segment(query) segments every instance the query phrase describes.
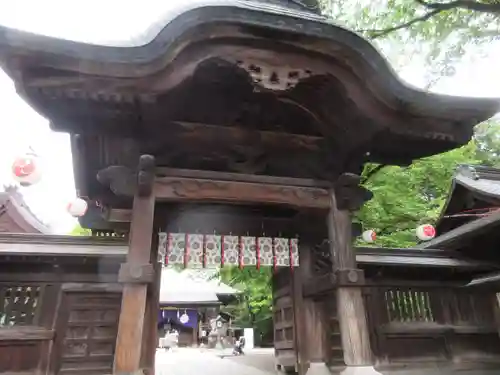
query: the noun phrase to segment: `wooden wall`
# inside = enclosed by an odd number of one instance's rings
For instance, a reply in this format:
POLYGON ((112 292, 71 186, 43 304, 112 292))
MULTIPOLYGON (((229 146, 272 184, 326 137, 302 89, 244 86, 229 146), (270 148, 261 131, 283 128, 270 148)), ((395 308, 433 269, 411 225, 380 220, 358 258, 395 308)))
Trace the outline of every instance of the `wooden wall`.
MULTIPOLYGON (((451 288, 401 287, 369 286, 362 291, 366 302, 371 344, 376 364, 379 369, 400 368, 420 368, 440 366, 451 366, 455 368, 467 368, 488 365, 500 369, 500 339, 496 316, 498 307, 494 291, 488 290, 468 290, 461 288, 451 288)), ((329 329, 329 365, 334 368, 342 368, 344 363, 335 303, 335 290, 322 296, 327 310, 329 329)), ((405 284, 403 279, 401 285, 405 284)))
POLYGON ((462 288, 416 287, 373 287, 364 289, 371 329, 372 348, 379 366, 404 364, 408 365, 423 366, 424 363, 435 364, 452 363, 455 367, 469 363, 488 363, 497 364, 500 370, 500 338, 496 321, 496 312, 498 308, 495 292, 488 290, 474 290, 462 288))
MULTIPOLYGON (((121 286, 117 281, 119 267, 123 260, 123 255, 108 255, 104 252, 92 255, 0 254, 0 374, 111 374, 118 321, 121 304, 121 286)), ((469 289, 458 287, 445 287, 443 282, 436 282, 429 286, 429 281, 379 279, 375 280, 368 279, 363 291, 366 302, 372 347, 378 367, 420 367, 439 364, 461 366, 492 364, 500 370, 500 339, 496 322, 498 304, 495 293, 490 289, 469 289)), ((275 349, 278 363, 289 369, 296 367, 297 346, 297 318, 294 314, 292 272, 289 268, 278 271, 273 280, 275 349)), ((343 355, 335 303, 335 287, 319 295, 304 294, 305 301, 312 300, 316 306, 322 306, 323 312, 315 311, 315 316, 323 317, 328 331, 328 348, 326 356, 330 366, 339 367, 343 366, 343 355)))
POLYGON ((0 256, 0 374, 108 374, 112 373, 113 359, 119 313, 121 304, 121 287, 117 282, 119 259, 95 256, 46 256, 0 256))
MULTIPOLYGON (((441 366, 458 369, 491 367, 500 370, 500 336, 497 322, 498 304, 495 291, 488 289, 468 289, 460 287, 440 287, 437 282, 435 287, 423 286, 428 285, 428 281, 414 282, 409 286, 408 280, 392 280, 390 284, 396 286, 377 285, 371 280, 367 280, 367 286, 363 289, 370 331, 370 339, 376 365, 379 369, 422 368, 441 366)), ((291 368, 296 362, 296 349, 294 338, 296 332, 291 305, 291 292, 289 286, 289 275, 284 271, 274 277, 274 316, 275 348, 278 364, 286 365, 291 368)), ((306 301, 310 298, 323 306, 328 334, 327 363, 331 369, 340 371, 345 367, 336 305, 335 288, 318 296, 306 295, 306 301)))

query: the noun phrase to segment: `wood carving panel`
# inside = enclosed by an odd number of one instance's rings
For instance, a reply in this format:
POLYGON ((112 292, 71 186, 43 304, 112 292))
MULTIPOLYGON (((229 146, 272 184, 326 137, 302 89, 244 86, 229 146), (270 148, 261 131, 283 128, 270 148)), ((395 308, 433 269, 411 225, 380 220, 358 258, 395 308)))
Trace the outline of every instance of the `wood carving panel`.
POLYGON ((118 322, 121 303, 121 293, 113 292, 67 292, 64 297, 64 302, 67 309, 65 315, 65 329, 63 333, 60 368, 60 374, 69 373, 77 369, 83 373, 110 373, 112 369, 118 322))
POLYGON ((181 201, 185 200, 194 201, 231 202, 273 204, 278 204, 296 207, 302 207, 326 209, 330 207, 330 197, 327 190, 319 188, 298 187, 239 182, 218 181, 195 179, 167 177, 156 180, 155 194, 158 199, 177 201, 181 201))

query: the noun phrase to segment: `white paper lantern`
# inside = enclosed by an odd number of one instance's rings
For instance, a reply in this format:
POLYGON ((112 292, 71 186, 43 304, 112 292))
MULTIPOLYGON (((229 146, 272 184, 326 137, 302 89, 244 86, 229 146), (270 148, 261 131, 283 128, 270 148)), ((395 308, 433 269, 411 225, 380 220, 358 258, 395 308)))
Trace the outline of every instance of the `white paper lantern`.
POLYGON ((430 224, 425 224, 418 226, 416 230, 416 234, 419 239, 423 241, 428 241, 434 238, 436 234, 436 231, 434 227, 430 224))
POLYGON ((76 199, 69 203, 67 207, 68 214, 69 213, 74 217, 79 217, 84 216, 88 208, 88 205, 86 201, 80 198, 76 198, 76 199))
POLYGON ((190 320, 188 315, 185 313, 180 316, 179 321, 183 324, 187 324, 189 321, 190 320))
POLYGON ((25 187, 30 186, 39 182, 42 176, 39 158, 33 153, 28 153, 15 159, 12 165, 12 173, 14 178, 20 185, 25 187))
POLYGON ((369 242, 370 243, 375 241, 376 239, 376 232, 373 230, 367 230, 362 233, 362 238, 365 242, 369 242))

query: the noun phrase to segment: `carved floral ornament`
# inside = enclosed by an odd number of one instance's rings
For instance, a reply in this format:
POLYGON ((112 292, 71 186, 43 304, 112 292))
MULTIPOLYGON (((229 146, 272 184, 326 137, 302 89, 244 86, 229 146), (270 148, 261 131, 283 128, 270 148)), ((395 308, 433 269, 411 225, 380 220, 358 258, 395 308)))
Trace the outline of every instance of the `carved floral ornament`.
POLYGON ((247 236, 190 234, 186 233, 159 233, 159 261, 168 266, 180 265, 191 268, 218 268, 224 266, 237 266, 241 267, 252 266, 258 268, 262 266, 269 266, 274 268, 283 267, 299 267, 298 239, 287 238, 255 237, 247 236))

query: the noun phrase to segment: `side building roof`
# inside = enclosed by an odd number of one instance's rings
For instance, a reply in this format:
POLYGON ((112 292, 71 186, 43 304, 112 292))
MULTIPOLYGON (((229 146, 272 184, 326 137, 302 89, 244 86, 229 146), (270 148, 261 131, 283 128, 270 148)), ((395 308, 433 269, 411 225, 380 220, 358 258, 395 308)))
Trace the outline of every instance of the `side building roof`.
POLYGON ((430 241, 420 244, 417 248, 428 249, 437 249, 458 251, 467 256, 485 261, 500 262, 500 255, 496 249, 500 241, 500 169, 484 166, 460 165, 457 170, 452 182, 450 194, 436 226, 438 236, 430 241))
POLYGON ((16 186, 7 186, 3 192, 0 192, 0 232, 9 233, 23 233, 46 234, 51 234, 51 228, 46 224, 39 220, 26 203, 21 193, 16 186))
POLYGON ((215 275, 208 270, 188 270, 178 271, 174 269, 163 268, 161 276, 160 295, 160 305, 182 306, 199 305, 218 305, 222 303, 221 296, 236 295, 240 294, 241 292, 215 279, 215 275))
POLYGON ((453 178, 447 201, 443 209, 440 217, 436 225, 438 236, 466 223, 477 219, 490 212, 500 208, 500 169, 485 166, 475 165, 459 165, 453 178))

